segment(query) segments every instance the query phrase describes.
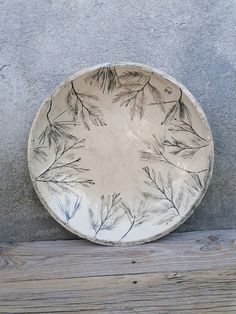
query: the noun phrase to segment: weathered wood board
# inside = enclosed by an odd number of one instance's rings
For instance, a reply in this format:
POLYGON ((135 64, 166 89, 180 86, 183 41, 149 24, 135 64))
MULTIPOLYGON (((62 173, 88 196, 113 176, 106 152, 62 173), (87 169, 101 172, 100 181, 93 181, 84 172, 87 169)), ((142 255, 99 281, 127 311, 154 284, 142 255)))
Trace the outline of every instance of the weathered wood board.
POLYGON ((153 243, 131 247, 104 247, 81 240, 54 241, 7 244, 0 244, 0 313, 131 313, 156 313, 160 314, 179 313, 201 314, 210 313, 236 313, 236 229, 226 231, 215 231, 193 232, 171 235, 153 243))

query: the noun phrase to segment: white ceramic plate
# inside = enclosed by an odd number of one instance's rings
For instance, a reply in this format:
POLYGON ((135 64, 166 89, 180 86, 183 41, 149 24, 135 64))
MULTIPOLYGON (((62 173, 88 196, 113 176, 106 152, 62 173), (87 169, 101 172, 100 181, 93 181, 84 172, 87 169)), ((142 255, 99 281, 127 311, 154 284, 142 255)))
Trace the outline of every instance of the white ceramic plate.
POLYGON ((174 79, 160 71, 139 64, 123 63, 122 64, 104 65, 84 70, 77 73, 57 88, 42 105, 33 123, 29 138, 28 157, 30 174, 36 191, 41 201, 52 216, 67 229, 82 237, 101 244, 112 245, 134 244, 146 242, 159 238, 176 228, 191 215, 195 207, 201 200, 208 186, 211 177, 213 164, 213 142, 211 132, 204 113, 189 91, 174 79))

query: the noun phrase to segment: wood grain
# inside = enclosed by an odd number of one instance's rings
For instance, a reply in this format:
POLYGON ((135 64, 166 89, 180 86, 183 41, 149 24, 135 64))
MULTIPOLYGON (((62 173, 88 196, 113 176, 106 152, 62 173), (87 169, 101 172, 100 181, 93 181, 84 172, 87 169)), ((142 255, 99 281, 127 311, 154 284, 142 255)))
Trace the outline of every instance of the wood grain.
POLYGON ((236 313, 236 230, 193 232, 171 235, 153 243, 132 247, 105 247, 90 243, 84 240, 53 241, 10 244, 2 244, 0 250, 0 313, 122 313, 156 313, 160 314, 179 313, 201 314, 206 313, 236 313))

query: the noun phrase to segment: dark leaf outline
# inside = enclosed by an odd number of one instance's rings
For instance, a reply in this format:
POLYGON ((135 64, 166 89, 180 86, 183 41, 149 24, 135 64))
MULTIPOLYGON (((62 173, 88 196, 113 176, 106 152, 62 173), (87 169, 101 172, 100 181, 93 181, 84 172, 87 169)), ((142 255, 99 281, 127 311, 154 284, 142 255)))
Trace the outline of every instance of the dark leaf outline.
POLYGON ((165 112, 164 104, 162 96, 158 88, 152 84, 151 83, 149 79, 149 82, 147 86, 148 90, 149 88, 150 93, 152 96, 153 100, 157 105, 157 102, 160 106, 162 111, 165 112))
POLYGON ((185 183, 187 186, 188 191, 193 195, 197 195, 195 194, 201 192, 203 188, 203 184, 201 180, 199 175, 195 173, 192 174, 191 173, 185 181, 185 183))
POLYGON ((203 137, 198 134, 194 129, 191 124, 183 120, 178 119, 174 118, 168 129, 170 131, 174 133, 181 132, 187 132, 193 135, 199 140, 199 142, 207 143, 207 140, 203 137))
POLYGON ((57 205, 65 219, 67 224, 77 213, 81 205, 81 198, 80 200, 77 196, 76 198, 76 202, 75 200, 74 204, 71 204, 71 200, 66 196, 66 199, 65 204, 60 201, 57 200, 57 205))
POLYGON ((143 74, 136 71, 132 72, 131 70, 120 75, 120 80, 125 80, 125 84, 122 87, 120 92, 116 94, 114 100, 113 98, 113 103, 121 102, 121 106, 129 107, 130 108, 129 112, 131 120, 138 116, 141 120, 144 113, 144 107, 145 105, 144 100, 144 96, 148 89, 152 97, 155 102, 159 101, 162 106, 162 98, 160 93, 158 89, 152 85, 150 81, 152 76, 147 76, 143 74))
MULTIPOLYGON (((81 167, 80 162, 81 164, 81 157, 73 158, 73 154, 71 160, 64 162, 62 162, 63 157, 74 149, 78 150, 79 149, 84 147, 85 139, 84 139, 69 145, 67 144, 62 146, 58 145, 56 149, 55 159, 50 166, 35 179, 36 181, 56 184, 61 187, 63 186, 68 188, 69 186, 73 187, 77 184, 83 185, 83 186, 87 187, 95 183, 93 180, 81 177, 82 173, 89 171, 89 169, 81 167)), ((66 159, 70 159, 70 155, 68 155, 66 159)))
MULTIPOLYGON (((147 179, 143 182, 154 189, 158 193, 156 197, 160 200, 166 200, 169 204, 168 209, 174 209, 179 216, 181 216, 179 209, 183 196, 180 193, 177 197, 175 194, 174 188, 173 186, 172 179, 169 173, 168 174, 167 179, 167 183, 166 185, 160 173, 156 174, 155 170, 146 166, 143 169, 145 173, 147 179), (178 207, 175 200, 175 198, 179 198, 178 205, 178 207)), ((149 198, 149 193, 144 193, 145 198, 149 198)))
POLYGON ((142 80, 144 76, 146 79, 146 75, 145 77, 144 74, 138 71, 126 71, 119 76, 120 80, 124 80, 126 81, 132 79, 137 79, 137 81, 135 82, 142 80))
POLYGON ((124 202, 122 202, 122 205, 125 211, 130 223, 130 225, 128 229, 122 236, 120 239, 121 242, 128 234, 129 234, 132 229, 140 225, 149 220, 153 213, 154 212, 152 207, 149 206, 145 200, 141 200, 138 207, 131 207, 124 202))
POLYGON ((186 106, 182 100, 183 93, 181 88, 180 90, 180 94, 179 99, 175 101, 174 105, 170 108, 165 117, 165 118, 162 123, 167 125, 171 123, 173 119, 178 118, 178 119, 186 121, 191 125, 191 113, 187 106, 186 106))
POLYGON ((146 141, 143 143, 147 146, 147 150, 140 151, 140 159, 144 161, 153 162, 159 161, 170 164, 171 165, 176 168, 184 171, 188 173, 199 173, 207 171, 209 169, 205 169, 198 171, 192 171, 181 167, 169 160, 164 151, 164 147, 167 143, 167 140, 163 141, 159 141, 157 137, 154 134, 152 138, 150 141, 146 141))
POLYGON ((76 140, 76 137, 69 132, 70 128, 68 127, 69 123, 51 121, 49 116, 52 109, 52 99, 47 103, 49 104, 49 108, 47 112, 46 116, 48 123, 48 124, 44 130, 40 135, 38 139, 40 144, 44 144, 46 140, 47 140, 49 147, 50 148, 52 144, 58 145, 59 141, 63 141, 65 142, 69 140, 76 140))
POLYGON ((82 93, 79 92, 75 89, 73 81, 71 81, 71 88, 68 93, 67 96, 66 100, 68 107, 71 111, 73 116, 73 121, 77 121, 79 116, 85 127, 90 131, 90 127, 89 123, 91 122, 93 125, 98 126, 105 126, 106 124, 104 120, 103 115, 99 107, 93 104, 92 102, 98 98, 95 96, 82 93))
POLYGON ((36 146, 38 147, 34 147, 33 150, 33 157, 39 161, 46 161, 47 155, 47 154, 44 149, 46 148, 43 146, 36 146))
POLYGON ((158 221, 158 224, 163 224, 167 225, 172 222, 173 219, 176 218, 176 214, 174 213, 171 214, 162 218, 158 221))
POLYGON ((181 157, 185 159, 188 158, 192 158, 199 150, 199 149, 203 148, 207 146, 207 144, 202 144, 198 142, 196 142, 196 144, 193 140, 193 144, 195 143, 195 146, 191 146, 187 144, 182 140, 172 137, 172 139, 170 140, 166 140, 163 142, 164 146, 171 148, 170 152, 173 156, 174 155, 181 157))
POLYGON ((107 67, 102 67, 94 71, 86 77, 85 82, 90 84, 90 85, 94 84, 100 88, 104 94, 106 92, 110 93, 120 86, 119 78, 116 70, 115 66, 105 66, 107 67))
POLYGON ((123 210, 120 205, 122 198, 120 197, 120 193, 113 193, 113 194, 106 197, 103 195, 101 197, 101 203, 98 212, 95 212, 90 206, 89 211, 90 224, 94 232, 94 238, 96 238, 99 232, 103 230, 113 230, 117 225, 120 221, 124 215, 123 214, 123 210))

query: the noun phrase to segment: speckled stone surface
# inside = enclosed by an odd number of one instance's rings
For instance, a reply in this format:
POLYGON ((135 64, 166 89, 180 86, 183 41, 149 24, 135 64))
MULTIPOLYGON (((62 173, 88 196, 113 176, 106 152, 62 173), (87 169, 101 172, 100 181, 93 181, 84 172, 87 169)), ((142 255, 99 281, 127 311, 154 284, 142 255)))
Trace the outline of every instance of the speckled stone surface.
POLYGON ((177 231, 236 228, 236 165, 235 161, 236 145, 235 137, 236 123, 236 52, 235 32, 236 22, 236 1, 185 1, 181 2, 153 0, 145 1, 124 0, 120 1, 98 0, 63 1, 59 0, 43 1, 5 0, 0 2, 0 104, 0 130, 1 134, 0 165, 0 241, 24 241, 75 238, 51 218, 38 199, 34 191, 28 174, 26 153, 28 136, 31 124, 40 104, 57 85, 71 74, 85 67, 101 63, 115 61, 130 61, 143 63, 160 69, 170 74, 180 81, 189 89, 202 105, 211 126, 215 143, 215 163, 212 181, 204 199, 192 217, 183 224, 177 231))

